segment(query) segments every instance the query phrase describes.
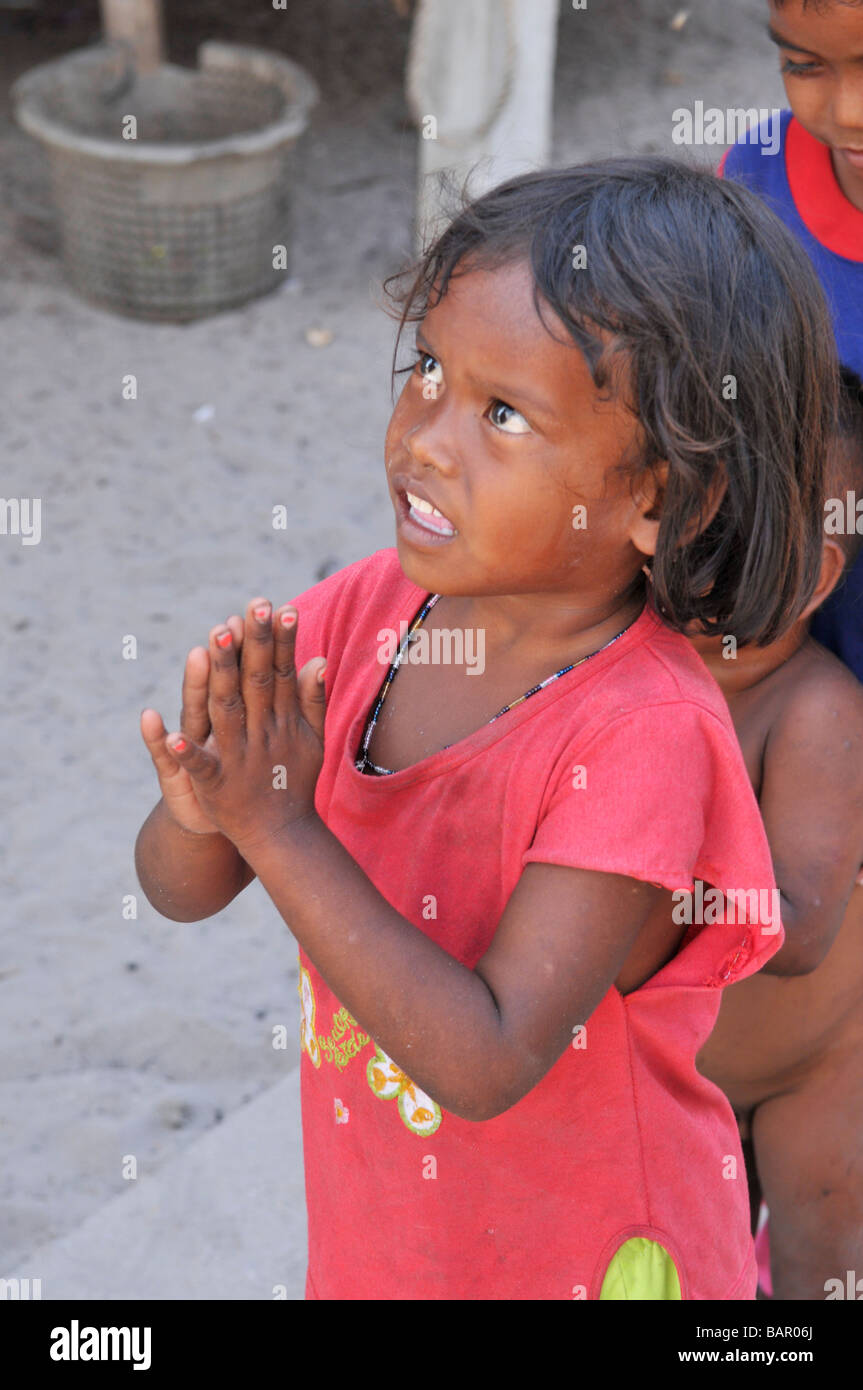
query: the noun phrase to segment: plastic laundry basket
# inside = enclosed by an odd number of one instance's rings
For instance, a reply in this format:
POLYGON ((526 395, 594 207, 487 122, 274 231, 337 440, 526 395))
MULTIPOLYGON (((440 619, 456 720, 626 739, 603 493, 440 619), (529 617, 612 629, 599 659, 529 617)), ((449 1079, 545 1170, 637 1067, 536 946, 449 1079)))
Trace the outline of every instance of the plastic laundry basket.
POLYGON ((197 70, 166 63, 147 75, 135 71, 128 48, 118 43, 96 44, 30 70, 15 82, 10 92, 17 122, 45 146, 50 164, 64 266, 71 282, 82 295, 123 314, 155 320, 188 320, 234 307, 278 287, 285 277, 284 258, 277 248, 288 247, 289 155, 319 94, 312 78, 294 62, 251 47, 209 41, 199 46, 197 70))

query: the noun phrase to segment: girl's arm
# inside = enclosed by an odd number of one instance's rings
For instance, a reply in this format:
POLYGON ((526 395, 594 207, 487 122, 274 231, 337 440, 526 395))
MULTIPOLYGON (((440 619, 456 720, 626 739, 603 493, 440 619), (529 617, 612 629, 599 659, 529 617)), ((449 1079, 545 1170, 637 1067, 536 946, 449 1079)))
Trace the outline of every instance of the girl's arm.
POLYGON ((821 963, 837 935, 863 858, 863 691, 854 677, 825 654, 809 678, 802 680, 770 732, 765 750, 759 803, 781 893, 781 915, 786 935, 785 944, 763 968, 766 973, 780 975, 809 974, 821 963))
MULTIPOLYGON (((188 774, 167 751, 165 725, 156 710, 143 710, 140 729, 159 780, 162 797, 141 828, 135 847, 136 868, 141 886, 150 903, 165 916, 176 921, 198 921, 220 911, 255 877, 236 849, 202 810, 188 774)), ((184 670, 181 723, 188 736, 207 746, 211 733, 207 697, 209 681, 209 652, 200 646, 189 653, 184 670)), ((245 624, 237 615, 227 621, 239 652, 242 648, 245 624)))
MULTIPOLYGON (((292 932, 331 989, 360 1025, 412 1080, 448 1111, 475 1122, 492 1118, 515 1104, 550 1070, 615 981, 655 906, 670 895, 651 884, 622 876, 541 863, 527 864, 510 898, 490 947, 473 970, 461 964, 388 904, 347 851, 316 815, 245 851, 251 865, 292 932)), ((650 974, 663 963, 668 950, 657 945, 650 974)))
POLYGON ((197 921, 219 912, 254 878, 254 874, 231 842, 219 832, 203 833, 187 830, 174 820, 162 799, 156 805, 139 832, 135 848, 135 865, 141 886, 150 903, 164 916, 179 922, 197 921))
POLYGON ((289 607, 258 620, 250 604, 240 667, 229 632, 210 632, 208 698, 189 702, 189 726, 211 721, 213 742, 202 745, 176 733, 168 736, 169 755, 188 776, 201 811, 222 829, 263 885, 299 943, 342 1004, 411 1079, 450 1112, 478 1122, 501 1113, 523 1097, 561 1057, 576 1028, 585 1023, 614 982, 637 941, 643 979, 668 958, 669 942, 656 937, 652 909, 668 924, 671 894, 654 884, 616 874, 535 862, 526 865, 506 907, 489 949, 473 969, 463 965, 391 906, 315 811, 314 794, 323 758, 325 693, 319 657, 297 672, 294 660, 296 613, 289 607))

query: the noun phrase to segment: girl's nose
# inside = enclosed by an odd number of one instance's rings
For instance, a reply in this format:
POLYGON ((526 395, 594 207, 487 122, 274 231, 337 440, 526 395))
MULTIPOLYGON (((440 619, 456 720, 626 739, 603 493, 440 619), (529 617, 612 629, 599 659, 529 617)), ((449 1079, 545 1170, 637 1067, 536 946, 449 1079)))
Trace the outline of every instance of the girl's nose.
POLYGON ((456 469, 457 449, 450 424, 435 412, 434 416, 429 415, 406 431, 403 437, 403 444, 412 461, 419 465, 429 465, 442 474, 450 474, 456 469))

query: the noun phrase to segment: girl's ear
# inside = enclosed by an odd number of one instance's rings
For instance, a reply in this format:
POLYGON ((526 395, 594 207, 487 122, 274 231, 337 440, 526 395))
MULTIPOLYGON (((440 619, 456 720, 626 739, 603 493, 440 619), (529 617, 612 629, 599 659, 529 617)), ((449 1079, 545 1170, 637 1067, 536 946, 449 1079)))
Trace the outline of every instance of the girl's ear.
MULTIPOLYGON (((630 538, 634 546, 644 554, 655 555, 656 547, 669 468, 667 461, 659 461, 643 473, 633 497, 636 510, 630 532, 630 538)), ((705 508, 700 517, 694 517, 685 527, 679 542, 681 546, 687 545, 712 522, 721 504, 727 489, 727 478, 721 462, 708 487, 705 508)))
POLYGON ((825 538, 822 551, 822 560, 820 574, 817 586, 809 602, 801 615, 801 619, 808 618, 827 598, 841 580, 846 564, 846 556, 840 544, 832 538, 825 538))

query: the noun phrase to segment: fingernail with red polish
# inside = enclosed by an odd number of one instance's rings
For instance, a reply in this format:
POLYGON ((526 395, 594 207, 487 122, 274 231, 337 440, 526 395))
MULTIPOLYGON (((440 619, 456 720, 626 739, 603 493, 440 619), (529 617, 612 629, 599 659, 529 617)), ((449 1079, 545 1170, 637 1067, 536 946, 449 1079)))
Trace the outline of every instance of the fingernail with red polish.
POLYGON ((172 745, 175 751, 182 752, 186 750, 187 746, 186 740, 181 738, 175 741, 172 745))
POLYGON ((229 631, 219 635, 216 639, 216 643, 220 648, 225 649, 231 645, 232 639, 232 633, 229 631))
POLYGON ((282 625, 289 627, 296 621, 296 612, 289 610, 282 613, 281 618, 282 625))
POLYGON ((271 609, 270 605, 266 604, 255 609, 254 614, 259 621, 264 622, 270 617, 271 609))

